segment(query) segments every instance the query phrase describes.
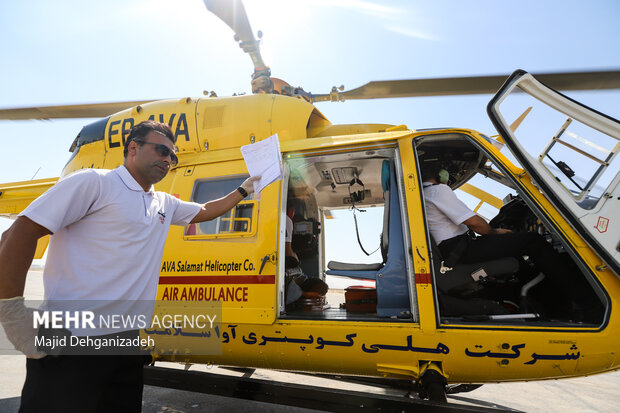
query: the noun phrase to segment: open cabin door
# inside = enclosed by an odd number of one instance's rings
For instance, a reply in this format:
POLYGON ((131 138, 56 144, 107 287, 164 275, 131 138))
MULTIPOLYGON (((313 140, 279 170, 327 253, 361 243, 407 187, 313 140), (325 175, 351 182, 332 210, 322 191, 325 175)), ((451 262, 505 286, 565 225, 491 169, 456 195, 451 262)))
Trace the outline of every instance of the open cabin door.
POLYGON ((517 69, 488 104, 487 111, 494 125, 519 163, 530 175, 538 187, 616 274, 620 274, 620 161, 616 156, 620 150, 620 122, 585 106, 540 83, 531 74, 517 69), (532 109, 521 125, 513 132, 509 123, 531 107, 532 109))

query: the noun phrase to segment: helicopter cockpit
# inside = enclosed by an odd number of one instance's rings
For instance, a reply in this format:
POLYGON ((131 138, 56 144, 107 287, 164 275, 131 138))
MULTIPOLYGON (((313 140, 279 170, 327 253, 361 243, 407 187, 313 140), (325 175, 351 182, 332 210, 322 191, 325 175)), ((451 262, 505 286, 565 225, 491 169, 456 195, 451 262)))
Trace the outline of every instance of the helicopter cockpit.
MULTIPOLYGON (((448 184, 462 201, 468 203, 473 211, 487 220, 492 228, 505 228, 515 232, 534 232, 541 235, 561 257, 567 271, 562 280, 562 293, 545 281, 545 275, 537 271, 529 258, 525 256, 516 260, 511 257, 504 258, 474 265, 459 265, 446 269, 440 252, 430 234, 439 309, 443 322, 460 322, 483 319, 524 322, 551 322, 599 324, 603 320, 605 295, 593 277, 579 260, 547 217, 524 196, 501 169, 499 162, 494 162, 485 155, 485 151, 466 135, 457 133, 428 135, 417 139, 416 149, 421 171, 430 164, 439 164, 450 173, 448 184), (559 304, 562 300, 570 306, 561 310, 559 304)), ((486 138, 492 145, 499 145, 496 141, 486 138)))

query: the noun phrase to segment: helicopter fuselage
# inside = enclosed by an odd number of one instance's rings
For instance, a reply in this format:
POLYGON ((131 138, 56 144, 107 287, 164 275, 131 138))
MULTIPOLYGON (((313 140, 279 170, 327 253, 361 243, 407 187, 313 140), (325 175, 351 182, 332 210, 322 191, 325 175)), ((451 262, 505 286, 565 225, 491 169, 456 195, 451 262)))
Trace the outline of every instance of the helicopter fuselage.
MULTIPOLYGON (((217 222, 218 230, 209 232, 205 227, 171 227, 165 247, 157 296, 158 301, 217 302, 221 307, 221 320, 208 336, 221 344, 221 353, 198 355, 184 351, 207 337, 171 331, 168 340, 154 352, 157 359, 189 363, 208 363, 313 372, 418 379, 428 369, 437 369, 450 382, 488 382, 545 379, 585 375, 617 369, 620 365, 616 354, 620 346, 620 327, 617 301, 620 296, 620 279, 610 269, 602 268, 599 256, 534 185, 526 171, 512 164, 500 151, 492 139, 472 130, 454 128, 418 131, 401 126, 367 124, 353 125, 332 125, 312 104, 292 97, 264 94, 224 98, 186 99, 155 102, 122 111, 85 127, 72 145, 72 155, 61 175, 83 168, 114 169, 123 163, 123 145, 131 127, 143 120, 152 119, 169 123, 177 139, 179 164, 155 188, 186 200, 198 200, 199 185, 248 175, 239 148, 278 133, 286 172, 283 178, 264 189, 259 198, 242 202, 243 208, 217 222), (426 223, 417 144, 438 141, 447 146, 464 141, 476 151, 472 165, 484 158, 492 161, 549 230, 555 233, 585 275, 605 309, 593 322, 582 323, 569 320, 529 321, 525 319, 492 320, 482 317, 444 317, 441 313, 436 280, 444 275, 433 264, 432 247, 426 223), (386 161, 392 170, 390 177, 398 206, 394 211, 400 216, 400 255, 396 253, 402 261, 399 271, 379 271, 374 275, 349 273, 343 277, 376 281, 378 300, 376 314, 357 313, 338 308, 308 308, 300 312, 288 312, 285 304, 284 225, 287 203, 303 188, 309 195, 295 198, 324 214, 317 219, 325 228, 325 210, 351 207, 332 176, 333 188, 312 175, 324 164, 333 168, 357 167, 370 195, 369 207, 383 204, 378 172, 375 187, 370 173, 386 161)), ((316 277, 325 278, 325 243, 319 230, 316 251, 307 255, 319 264, 316 277)), ((12 213, 17 213, 25 204, 14 204, 12 213)))

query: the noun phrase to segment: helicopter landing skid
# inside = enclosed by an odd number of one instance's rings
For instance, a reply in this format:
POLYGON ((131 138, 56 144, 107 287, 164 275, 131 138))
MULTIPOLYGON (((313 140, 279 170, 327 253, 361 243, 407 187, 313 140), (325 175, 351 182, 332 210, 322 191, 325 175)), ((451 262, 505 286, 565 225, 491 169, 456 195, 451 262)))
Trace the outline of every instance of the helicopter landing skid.
POLYGON ((470 412, 501 412, 506 410, 484 407, 430 401, 407 397, 337 389, 251 378, 246 375, 239 377, 214 373, 190 371, 168 368, 149 366, 144 368, 144 384, 154 386, 248 400, 334 412, 366 411, 397 412, 408 412, 421 411, 435 413, 470 412))

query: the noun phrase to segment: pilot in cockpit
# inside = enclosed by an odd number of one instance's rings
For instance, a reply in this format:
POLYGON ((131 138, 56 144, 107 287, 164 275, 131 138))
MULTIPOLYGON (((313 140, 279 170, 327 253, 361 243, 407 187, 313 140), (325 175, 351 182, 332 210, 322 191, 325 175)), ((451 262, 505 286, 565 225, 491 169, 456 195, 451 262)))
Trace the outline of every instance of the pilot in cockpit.
POLYGON ((459 199, 448 185, 449 173, 438 163, 425 166, 422 171, 423 189, 429 230, 443 257, 453 263, 475 263, 507 257, 512 257, 522 260, 524 256, 529 257, 536 270, 545 274, 544 282, 559 292, 564 302, 558 302, 557 306, 568 306, 569 288, 563 277, 567 270, 565 263, 551 245, 539 233, 529 232, 513 232, 509 229, 493 228, 481 217, 476 214, 459 199))

